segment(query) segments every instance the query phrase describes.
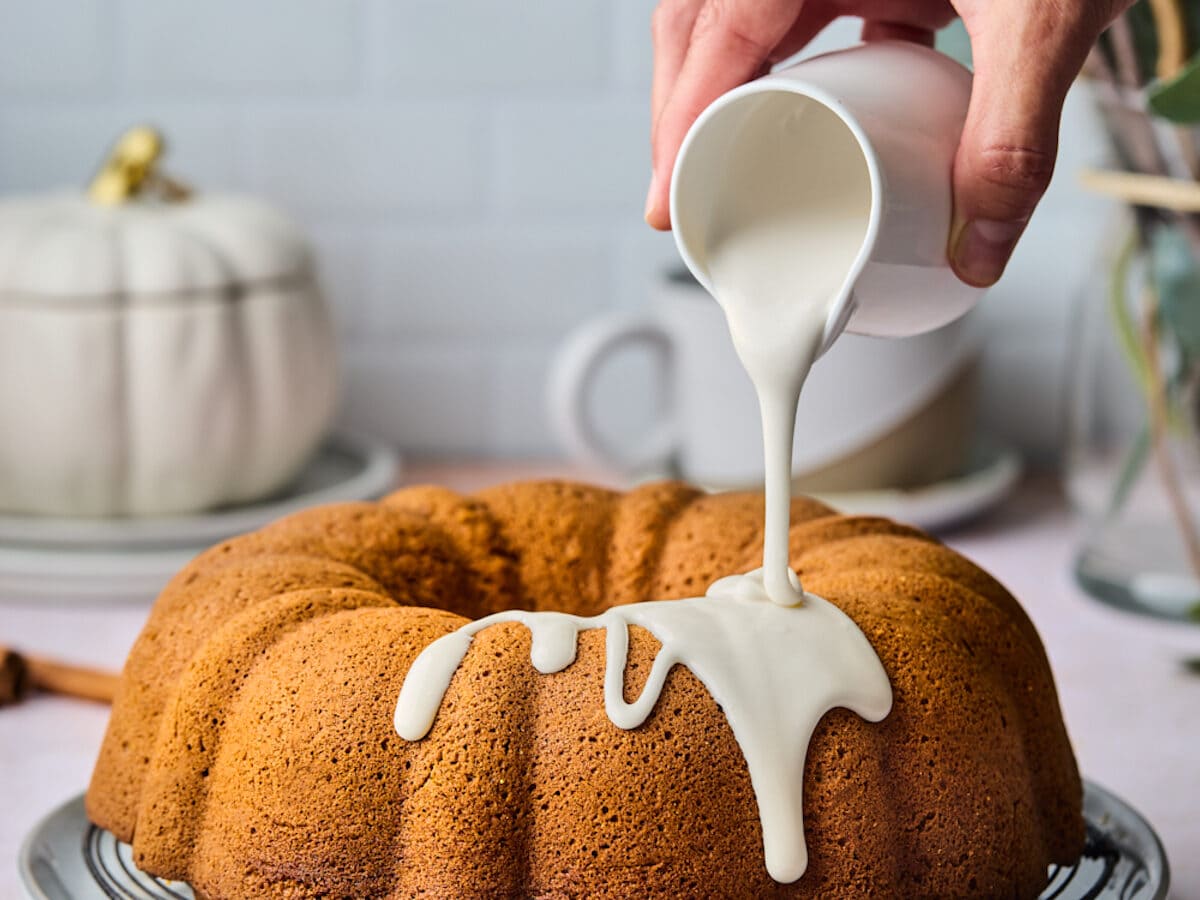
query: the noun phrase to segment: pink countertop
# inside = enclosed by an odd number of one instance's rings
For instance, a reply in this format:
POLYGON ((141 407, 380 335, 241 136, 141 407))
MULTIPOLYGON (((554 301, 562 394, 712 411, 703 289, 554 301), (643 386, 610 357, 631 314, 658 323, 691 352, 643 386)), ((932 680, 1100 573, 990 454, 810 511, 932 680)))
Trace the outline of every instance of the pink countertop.
MULTIPOLYGON (((1154 824, 1167 848, 1173 872, 1172 898, 1200 900, 1200 676, 1188 674, 1180 661, 1187 655, 1200 655, 1200 630, 1151 622, 1107 610, 1088 599, 1074 584, 1068 569, 1079 531, 1051 480, 1028 481, 1002 507, 983 520, 948 536, 947 542, 992 572, 1022 600, 1042 635, 1056 675, 1066 719, 1083 772, 1130 802, 1154 824)), ((85 788, 108 713, 102 705, 40 696, 17 707, 0 710, 0 900, 22 897, 15 858, 23 837, 43 814, 85 788)), ((145 617, 144 605, 102 607, 0 607, 0 643, 24 650, 115 668, 121 664, 145 617)), ((410 467, 407 480, 436 481, 467 490, 498 481, 538 475, 588 475, 567 467, 535 464, 489 466, 444 464, 410 467)))

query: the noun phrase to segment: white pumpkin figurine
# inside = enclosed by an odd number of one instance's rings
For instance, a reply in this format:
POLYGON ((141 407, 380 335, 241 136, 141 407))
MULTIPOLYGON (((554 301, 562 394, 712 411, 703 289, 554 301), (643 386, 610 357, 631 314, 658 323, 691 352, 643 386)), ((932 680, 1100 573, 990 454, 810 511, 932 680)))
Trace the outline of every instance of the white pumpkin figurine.
POLYGON ((277 211, 246 197, 188 193, 154 169, 163 144, 156 132, 142 128, 123 136, 87 197, 73 193, 0 201, 0 510, 11 513, 104 517, 180 514, 251 501, 281 489, 305 464, 328 426, 336 396, 336 365, 331 320, 316 282, 312 252, 297 228, 277 211))

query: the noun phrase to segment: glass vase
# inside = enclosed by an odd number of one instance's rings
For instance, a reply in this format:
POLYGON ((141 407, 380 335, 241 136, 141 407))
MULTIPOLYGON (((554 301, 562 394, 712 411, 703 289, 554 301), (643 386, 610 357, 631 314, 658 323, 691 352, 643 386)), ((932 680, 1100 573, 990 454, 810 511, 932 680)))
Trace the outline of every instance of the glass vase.
POLYGON ((1065 473, 1067 495, 1085 520, 1085 535, 1074 564, 1078 583, 1098 599, 1129 610, 1177 620, 1200 621, 1200 245, 1200 238, 1189 223, 1141 209, 1115 238, 1077 310, 1069 388, 1065 473))

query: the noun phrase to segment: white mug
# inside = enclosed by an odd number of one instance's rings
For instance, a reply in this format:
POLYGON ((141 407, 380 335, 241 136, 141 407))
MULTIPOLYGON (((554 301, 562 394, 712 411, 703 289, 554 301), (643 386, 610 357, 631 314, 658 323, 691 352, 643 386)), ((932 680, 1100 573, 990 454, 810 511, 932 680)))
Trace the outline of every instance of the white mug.
MULTIPOLYGON (((695 483, 716 488, 750 487, 762 484, 763 460, 758 408, 749 378, 738 361, 721 308, 685 271, 661 279, 649 312, 610 313, 593 319, 576 330, 560 348, 550 372, 548 397, 551 423, 563 447, 577 460, 634 474, 679 475, 695 483), (591 387, 617 351, 635 344, 645 344, 658 358, 657 385, 646 386, 665 394, 665 413, 640 443, 620 447, 605 438, 604 418, 589 406, 591 387)), ((813 368, 799 403, 793 463, 798 478, 856 453, 891 432, 932 401, 959 376, 976 353, 977 343, 966 319, 934 331, 898 341, 848 335, 842 338, 813 368)), ((926 442, 954 440, 955 425, 926 436, 926 442)))
POLYGON ((972 76, 955 61, 929 48, 900 41, 881 41, 814 57, 736 88, 714 101, 689 129, 677 157, 669 196, 674 234, 683 261, 703 286, 711 291, 708 252, 714 224, 720 221, 723 205, 745 200, 727 175, 746 168, 732 164, 737 159, 786 168, 767 171, 767 177, 777 179, 803 177, 806 165, 856 142, 864 158, 859 177, 869 181, 871 202, 863 243, 831 309, 824 334, 824 350, 844 330, 859 334, 891 337, 912 335, 938 328, 966 313, 983 292, 959 282, 946 259, 952 208, 951 166, 966 116, 972 76), (798 158, 776 158, 771 162, 747 126, 753 116, 793 116, 810 103, 832 110, 852 135, 853 142, 837 131, 799 132, 803 148, 798 158))

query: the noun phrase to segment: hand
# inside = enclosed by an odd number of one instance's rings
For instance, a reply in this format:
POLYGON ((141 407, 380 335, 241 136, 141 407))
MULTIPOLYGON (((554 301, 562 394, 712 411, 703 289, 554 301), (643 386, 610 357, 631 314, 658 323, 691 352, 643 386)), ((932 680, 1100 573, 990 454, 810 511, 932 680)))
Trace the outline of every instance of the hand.
POLYGON ((1097 37, 1133 0, 662 0, 653 17, 655 59, 652 98, 653 175, 647 200, 646 219, 654 228, 669 229, 669 185, 675 158, 688 128, 708 104, 726 91, 767 71, 771 65, 797 52, 837 16, 850 15, 864 17, 863 39, 900 38, 931 44, 933 32, 960 15, 972 41, 975 76, 968 116, 953 169, 955 206, 948 250, 949 261, 962 281, 982 288, 997 281, 1052 175, 1057 148, 1058 124, 1066 94, 1097 37))

